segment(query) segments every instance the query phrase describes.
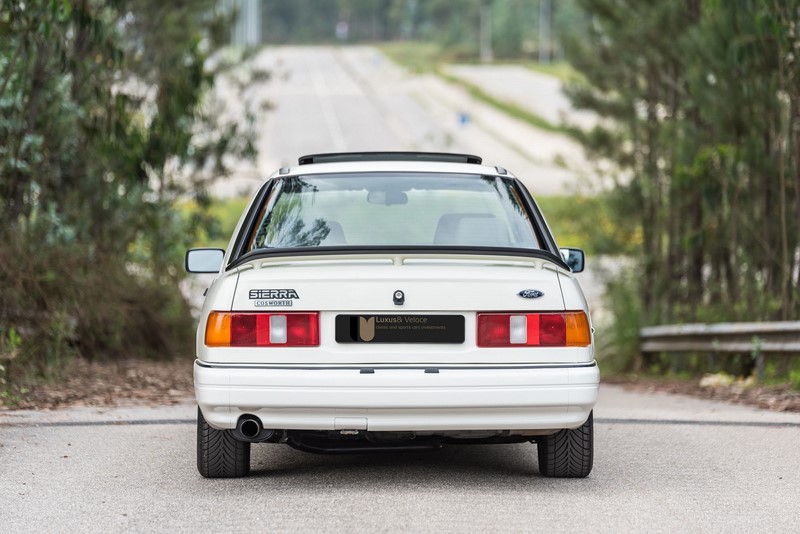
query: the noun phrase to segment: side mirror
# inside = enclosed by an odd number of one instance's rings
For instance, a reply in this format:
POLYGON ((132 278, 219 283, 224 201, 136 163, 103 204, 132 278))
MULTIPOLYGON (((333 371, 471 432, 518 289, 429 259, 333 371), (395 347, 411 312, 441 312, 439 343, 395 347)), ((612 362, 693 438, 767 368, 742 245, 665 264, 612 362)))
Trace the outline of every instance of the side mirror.
POLYGON ((185 268, 187 272, 196 274, 207 273, 217 274, 220 270, 223 262, 225 251, 221 249, 203 248, 197 249, 191 249, 187 251, 185 261, 185 268))
POLYGON ((560 252, 565 262, 569 266, 573 273, 579 273, 584 271, 585 263, 585 255, 583 250, 571 248, 561 248, 560 252))

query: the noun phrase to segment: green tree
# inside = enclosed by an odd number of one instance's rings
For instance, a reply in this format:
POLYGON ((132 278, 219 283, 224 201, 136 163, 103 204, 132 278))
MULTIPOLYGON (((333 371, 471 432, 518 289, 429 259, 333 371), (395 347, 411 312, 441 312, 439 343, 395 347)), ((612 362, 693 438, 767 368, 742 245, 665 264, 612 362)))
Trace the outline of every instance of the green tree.
POLYGON ((644 322, 787 319, 800 313, 798 278, 800 194, 800 116, 798 110, 797 28, 800 4, 797 0, 783 2, 695 0, 645 3, 628 0, 582 0, 581 5, 591 18, 591 27, 585 38, 572 43, 570 55, 574 66, 583 74, 586 82, 569 88, 574 104, 595 111, 607 120, 581 137, 589 155, 614 164, 620 213, 637 218, 643 233, 641 292, 644 322))
POLYGON ((14 350, 15 363, 3 366, 10 372, 33 363, 43 370, 50 364, 74 353, 97 356, 174 354, 187 349, 192 336, 188 311, 176 286, 181 276, 179 257, 192 232, 181 225, 174 206, 177 199, 194 195, 202 201, 210 177, 226 174, 225 157, 252 157, 254 148, 246 125, 222 121, 206 99, 215 74, 204 67, 227 33, 231 13, 219 13, 213 0, 174 3, 112 0, 12 0, 0 4, 0 191, 0 282, 6 290, 0 305, 0 336, 12 331, 20 334, 21 346, 14 350))

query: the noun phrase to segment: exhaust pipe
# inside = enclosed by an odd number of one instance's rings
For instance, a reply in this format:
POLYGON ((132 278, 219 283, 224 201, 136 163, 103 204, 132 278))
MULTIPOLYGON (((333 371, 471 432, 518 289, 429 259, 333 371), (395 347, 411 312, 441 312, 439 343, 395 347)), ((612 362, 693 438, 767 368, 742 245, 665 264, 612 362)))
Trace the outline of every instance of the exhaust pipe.
POLYGON ((262 429, 261 423, 257 418, 244 416, 238 421, 237 430, 246 438, 252 439, 258 436, 262 429))
POLYGON ((256 415, 246 414, 240 417, 235 428, 232 432, 234 436, 237 440, 248 442, 259 442, 268 440, 273 437, 275 431, 271 429, 264 429, 260 420, 256 415))

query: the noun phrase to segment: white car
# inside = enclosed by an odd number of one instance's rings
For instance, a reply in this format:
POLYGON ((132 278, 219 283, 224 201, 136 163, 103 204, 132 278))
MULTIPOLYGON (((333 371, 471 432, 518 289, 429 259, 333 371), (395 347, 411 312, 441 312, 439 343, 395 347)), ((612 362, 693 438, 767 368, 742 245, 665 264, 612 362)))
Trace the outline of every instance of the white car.
POLYGON ((186 256, 187 271, 217 273, 207 293, 198 328, 194 382, 198 407, 197 466, 204 477, 236 477, 248 475, 251 443, 283 443, 308 452, 339 453, 435 448, 452 443, 537 443, 540 473, 555 477, 586 477, 592 469, 593 445, 592 411, 598 395, 599 370, 594 358, 593 330, 586 301, 573 273, 583 270, 584 254, 578 249, 559 249, 539 209, 524 185, 504 168, 481 165, 481 159, 470 155, 401 152, 325 154, 302 157, 297 167, 281 168, 262 185, 243 213, 227 249, 191 249, 186 256))

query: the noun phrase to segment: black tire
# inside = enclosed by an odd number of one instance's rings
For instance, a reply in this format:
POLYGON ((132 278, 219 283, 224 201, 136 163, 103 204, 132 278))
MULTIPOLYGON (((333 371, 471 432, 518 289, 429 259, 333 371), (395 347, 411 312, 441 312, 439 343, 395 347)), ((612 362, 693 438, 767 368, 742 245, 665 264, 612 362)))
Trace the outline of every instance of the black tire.
POLYGON ((565 429, 551 435, 545 436, 537 440, 539 468, 541 475, 548 477, 571 478, 582 478, 588 476, 592 470, 593 460, 593 412, 583 425, 575 429, 565 429))
POLYGON ((197 430, 197 464, 198 470, 203 477, 210 478, 227 478, 244 477, 249 473, 250 465, 250 443, 236 440, 228 430, 217 430, 208 425, 198 407, 197 430))

